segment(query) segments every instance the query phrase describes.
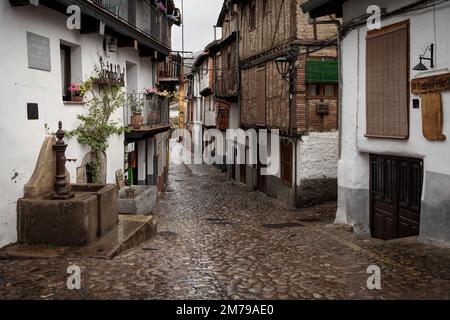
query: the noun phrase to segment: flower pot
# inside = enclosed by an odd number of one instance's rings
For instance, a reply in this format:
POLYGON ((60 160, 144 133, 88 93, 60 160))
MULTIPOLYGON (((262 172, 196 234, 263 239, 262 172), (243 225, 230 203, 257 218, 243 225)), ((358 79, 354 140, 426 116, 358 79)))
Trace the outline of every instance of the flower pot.
POLYGON ((133 112, 133 116, 132 114, 130 121, 131 125, 134 129, 139 129, 140 127, 144 125, 144 117, 143 117, 141 112, 133 112))
POLYGON ((83 101, 83 96, 79 95, 73 95, 72 97, 72 101, 80 102, 83 101))

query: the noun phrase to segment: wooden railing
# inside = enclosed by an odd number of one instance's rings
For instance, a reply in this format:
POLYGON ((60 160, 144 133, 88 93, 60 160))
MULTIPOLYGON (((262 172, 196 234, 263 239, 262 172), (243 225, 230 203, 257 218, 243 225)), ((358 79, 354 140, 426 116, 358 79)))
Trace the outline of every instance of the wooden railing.
POLYGON ((176 80, 180 81, 181 79, 182 57, 179 55, 171 55, 167 57, 167 61, 163 63, 161 63, 158 67, 158 72, 159 80, 166 80, 164 79, 176 80))

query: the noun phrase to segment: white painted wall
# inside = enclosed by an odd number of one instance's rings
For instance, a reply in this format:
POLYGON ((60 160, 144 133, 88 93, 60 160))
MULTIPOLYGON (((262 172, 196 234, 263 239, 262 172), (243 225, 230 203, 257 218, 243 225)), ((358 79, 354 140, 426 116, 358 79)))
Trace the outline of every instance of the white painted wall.
MULTIPOLYGON (((56 132, 58 120, 62 120, 65 129, 73 129, 79 124, 76 115, 84 112, 83 106, 63 104, 61 96, 60 41, 65 41, 81 46, 81 74, 85 77, 89 76, 98 60, 98 54, 102 54, 102 36, 96 34, 90 35, 82 35, 77 31, 71 31, 66 28, 66 16, 42 6, 36 7, 32 6, 16 7, 10 6, 8 1, 0 1, 0 43, 4 44, 0 53, 1 69, 0 88, 2 99, 0 106, 0 137, 1 160, 0 165, 0 247, 12 242, 16 241, 16 200, 23 196, 23 187, 33 173, 41 145, 46 135, 45 123, 50 127, 49 132, 56 132), (26 31, 50 38, 51 54, 51 72, 29 69, 28 65, 26 31), (27 120, 26 106, 28 102, 39 103, 39 120, 27 120), (11 180, 15 173, 19 175, 11 180)), ((125 67, 127 60, 138 65, 138 79, 137 86, 139 90, 152 85, 152 65, 149 58, 140 58, 138 52, 131 48, 119 48, 119 52, 105 60, 125 67)), ((123 168, 123 136, 113 136, 109 141, 110 146, 107 152, 107 183, 115 183, 115 171, 123 168)), ((84 155, 88 152, 88 148, 77 143, 75 138, 68 141, 67 158, 76 158, 79 162, 66 164, 72 181, 76 181, 76 167, 80 165, 84 155)), ((123 110, 118 110, 112 117, 121 121, 123 117, 123 110)))
POLYGON ((297 145, 297 185, 301 185, 301 180, 306 179, 313 179, 324 178, 337 179, 338 147, 338 133, 334 131, 332 132, 312 132, 302 137, 303 141, 299 141, 297 145))
MULTIPOLYGON (((450 92, 442 92, 444 125, 443 132, 447 137, 445 142, 431 142, 425 139, 422 133, 422 122, 421 109, 412 109, 412 100, 419 97, 411 93, 410 112, 410 136, 408 140, 376 139, 363 137, 366 131, 366 111, 365 107, 366 95, 366 76, 365 63, 367 26, 352 31, 342 41, 343 94, 342 105, 342 153, 338 171, 338 186, 353 189, 369 189, 369 170, 368 153, 386 154, 424 158, 424 172, 431 171, 450 175, 450 107, 450 92)), ((450 39, 447 34, 450 27, 450 6, 447 2, 436 7, 410 13, 382 19, 383 26, 410 19, 410 62, 411 78, 449 72, 450 64, 450 39), (418 58, 431 43, 436 43, 436 65, 432 73, 412 71, 412 68, 419 62, 418 58)), ((368 4, 378 4, 389 12, 402 6, 414 2, 410 0, 392 1, 354 1, 345 2, 344 9, 344 22, 365 12, 368 4)), ((345 207, 338 207, 336 222, 347 223, 345 207)))

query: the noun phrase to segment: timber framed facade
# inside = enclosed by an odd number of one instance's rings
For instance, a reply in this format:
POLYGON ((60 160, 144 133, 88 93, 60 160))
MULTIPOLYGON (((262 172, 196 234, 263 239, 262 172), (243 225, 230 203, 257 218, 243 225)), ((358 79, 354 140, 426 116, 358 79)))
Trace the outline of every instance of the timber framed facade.
POLYGON ((237 30, 239 49, 239 92, 240 126, 244 129, 278 129, 282 138, 279 151, 283 156, 283 169, 275 176, 261 176, 258 166, 247 166, 246 170, 237 169, 231 175, 239 181, 244 181, 239 176, 245 171, 247 186, 283 200, 290 207, 307 206, 336 198, 338 127, 338 71, 336 38, 337 33, 336 22, 333 17, 318 19, 322 22, 313 25, 309 24, 308 16, 303 14, 300 7, 304 0, 231 0, 224 3, 237 12, 237 30), (288 55, 295 57, 295 71, 290 82, 283 79, 277 68, 276 59, 288 55))

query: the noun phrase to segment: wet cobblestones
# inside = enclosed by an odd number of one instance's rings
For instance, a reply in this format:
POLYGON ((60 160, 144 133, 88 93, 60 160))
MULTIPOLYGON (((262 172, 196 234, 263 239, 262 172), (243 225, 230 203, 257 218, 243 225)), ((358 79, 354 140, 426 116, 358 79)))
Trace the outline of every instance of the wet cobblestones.
POLYGON ((80 257, 63 257, 55 259, 0 260, 0 299, 36 299, 392 299, 407 298, 428 299, 450 299, 450 250, 421 245, 411 240, 384 242, 372 239, 357 239, 347 227, 332 225, 336 203, 295 211, 285 210, 273 200, 257 192, 250 192, 238 184, 229 181, 216 169, 207 165, 191 166, 171 164, 168 190, 161 199, 157 209, 159 233, 157 237, 111 260, 102 260, 80 257), (66 268, 73 263, 81 267, 82 290, 69 291, 66 287, 66 268), (381 290, 367 290, 367 266, 375 264, 382 269, 381 290), (295 224, 280 228, 267 228, 266 224, 295 224))

